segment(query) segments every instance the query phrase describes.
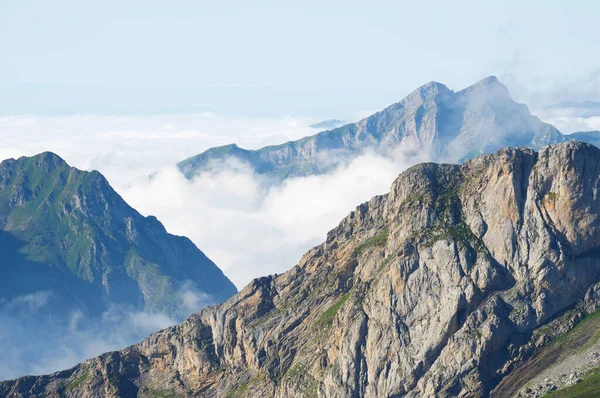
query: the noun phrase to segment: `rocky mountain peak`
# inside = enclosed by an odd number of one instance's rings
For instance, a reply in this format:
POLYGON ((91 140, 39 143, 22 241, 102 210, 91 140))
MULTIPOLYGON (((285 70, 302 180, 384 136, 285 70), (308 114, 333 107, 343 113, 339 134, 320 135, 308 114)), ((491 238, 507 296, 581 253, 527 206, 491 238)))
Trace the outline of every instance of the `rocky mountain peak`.
POLYGON ((423 85, 414 91, 412 93, 419 92, 423 96, 440 94, 448 93, 452 91, 445 85, 441 83, 435 81, 431 81, 423 85))
POLYGON ((45 152, 29 157, 21 157, 18 159, 11 159, 5 160, 1 163, 5 166, 11 166, 23 170, 30 168, 36 168, 50 173, 63 168, 68 168, 68 166, 62 158, 53 152, 45 152))
POLYGON ((496 102, 507 102, 516 104, 512 98, 507 87, 494 76, 489 76, 462 90, 458 93, 472 98, 478 96, 485 100, 493 103, 496 102))
POLYGON ((505 87, 496 76, 492 75, 484 78, 475 83, 469 88, 473 89, 477 89, 485 87, 489 88, 492 87, 505 87))
POLYGON ((379 115, 385 115, 402 109, 406 109, 405 112, 416 112, 420 106, 424 106, 428 107, 435 106, 437 102, 443 101, 450 97, 454 92, 442 83, 432 81, 421 86, 413 91, 400 101, 390 106, 370 117, 371 118, 375 118, 379 115))
POLYGON ((31 160, 35 162, 52 164, 59 165, 65 165, 66 163, 60 156, 53 152, 47 151, 30 157, 31 160))

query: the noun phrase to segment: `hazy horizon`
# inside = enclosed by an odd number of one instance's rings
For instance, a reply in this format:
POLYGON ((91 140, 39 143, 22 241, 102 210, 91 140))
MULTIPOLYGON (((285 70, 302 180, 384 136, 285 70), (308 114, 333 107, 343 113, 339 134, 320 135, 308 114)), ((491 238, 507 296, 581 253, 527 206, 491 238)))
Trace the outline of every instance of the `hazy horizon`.
POLYGON ((432 1, 417 3, 383 1, 367 5, 357 1, 309 2, 282 4, 270 0, 250 4, 178 1, 165 7, 159 2, 130 1, 125 4, 112 0, 96 4, 84 4, 70 0, 49 3, 38 1, 0 2, 0 40, 4 61, 0 66, 0 114, 23 114, 62 115, 80 113, 135 115, 162 113, 191 113, 212 112, 253 116, 312 116, 322 118, 344 118, 366 109, 378 109, 397 101, 422 84, 434 80, 459 89, 486 76, 495 75, 509 87, 515 99, 537 108, 564 100, 600 100, 600 53, 586 50, 595 46, 595 37, 586 28, 594 23, 600 5, 590 0, 581 0, 565 4, 538 0, 525 3, 512 1, 495 4, 466 0, 450 3, 432 1), (577 69, 571 67, 576 59, 577 69))

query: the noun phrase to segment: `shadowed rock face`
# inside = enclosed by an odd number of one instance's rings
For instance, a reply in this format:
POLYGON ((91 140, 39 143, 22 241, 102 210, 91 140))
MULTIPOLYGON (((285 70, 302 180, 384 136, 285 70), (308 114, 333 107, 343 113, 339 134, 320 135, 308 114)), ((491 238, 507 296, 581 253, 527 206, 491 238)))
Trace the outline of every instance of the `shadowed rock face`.
POLYGON ((112 304, 120 304, 150 311, 162 311, 176 316, 178 311, 175 293, 184 286, 209 294, 216 300, 222 301, 235 294, 236 289, 211 260, 206 257, 189 239, 168 234, 162 224, 154 217, 144 217, 128 205, 111 187, 101 173, 80 171, 67 165, 60 157, 50 152, 35 156, 3 161, 0 165, 0 299, 7 301, 40 291, 49 292, 48 310, 54 318, 77 309, 91 315, 98 315, 112 304))
POLYGON ((572 307, 593 311, 599 306, 600 256, 600 149, 577 141, 542 148, 538 153, 528 149, 506 149, 457 165, 420 164, 399 175, 388 193, 361 205, 329 233, 325 242, 306 253, 297 265, 282 275, 257 279, 225 303, 204 309, 180 325, 157 332, 140 343, 122 351, 105 354, 63 372, 0 383, 0 396, 37 396, 60 395, 68 397, 166 396, 389 397, 489 396, 495 386, 539 346, 543 346, 542 327, 572 307))
POLYGON ((302 176, 325 173, 369 150, 387 156, 399 148, 410 154, 412 150, 420 156, 447 162, 456 162, 494 151, 505 146, 524 146, 535 148, 564 141, 562 134, 552 126, 541 121, 529 113, 527 106, 513 101, 506 87, 494 77, 489 77, 459 92, 453 92, 444 85, 436 82, 429 83, 417 89, 401 101, 363 120, 295 141, 256 150, 245 150, 234 144, 210 149, 179 163, 178 167, 189 178, 203 171, 209 171, 227 159, 233 158, 250 165, 255 172, 279 180, 287 177, 302 176))

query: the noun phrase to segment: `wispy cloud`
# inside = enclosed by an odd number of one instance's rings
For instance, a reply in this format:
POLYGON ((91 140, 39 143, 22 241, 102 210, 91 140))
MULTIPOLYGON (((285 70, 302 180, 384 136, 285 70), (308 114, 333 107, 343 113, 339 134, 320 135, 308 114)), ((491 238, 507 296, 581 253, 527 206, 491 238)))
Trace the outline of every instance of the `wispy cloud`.
POLYGON ((51 291, 39 291, 15 297, 9 300, 5 299, 0 299, 0 308, 3 307, 7 310, 12 312, 29 313, 37 311, 46 305, 51 295, 51 291))

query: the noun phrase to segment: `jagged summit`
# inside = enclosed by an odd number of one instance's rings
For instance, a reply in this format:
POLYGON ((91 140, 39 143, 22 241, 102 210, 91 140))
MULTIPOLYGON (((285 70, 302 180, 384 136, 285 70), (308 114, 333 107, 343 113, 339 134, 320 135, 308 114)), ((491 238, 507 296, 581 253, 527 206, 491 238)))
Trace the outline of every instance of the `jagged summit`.
MULTIPOLYGON (((49 151, 46 151, 29 157, 33 160, 38 160, 43 162, 47 162, 49 161, 55 163, 59 163, 63 164, 67 162, 63 159, 57 154, 53 152, 49 151)), ((24 156, 20 158, 26 158, 28 157, 24 156)))
POLYGON ((46 151, 32 156, 23 156, 17 159, 7 159, 2 162, 9 163, 15 163, 22 162, 31 164, 35 166, 44 168, 44 170, 49 171, 62 167, 66 165, 66 161, 54 152, 46 151))
POLYGON ((178 163, 179 169, 189 178, 203 171, 209 170, 227 158, 232 157, 247 164, 257 172, 271 177, 276 181, 289 177, 321 174, 350 161, 368 150, 386 156, 398 148, 419 153, 421 157, 450 162, 457 162, 507 146, 528 146, 537 149, 544 145, 564 141, 564 137, 552 126, 544 123, 530 114, 526 106, 513 101, 506 87, 495 76, 486 78, 463 90, 455 92, 439 82, 430 82, 418 88, 400 101, 360 121, 287 143, 251 151, 238 148, 221 147, 209 150, 178 163))
POLYGON ((551 341, 558 338, 570 339, 569 331, 587 314, 600 309, 600 199, 595 191, 600 184, 600 148, 574 141, 541 148, 539 152, 526 148, 508 148, 456 165, 428 163, 409 168, 393 182, 390 192, 360 205, 329 233, 325 242, 307 252, 295 267, 281 275, 258 278, 224 304, 204 309, 180 325, 155 333, 137 345, 87 361, 71 369, 48 376, 22 378, 0 384, 0 396, 27 396, 62 395, 69 397, 134 396, 346 397, 353 396, 456 397, 514 397, 526 384, 554 366, 554 362, 536 361, 549 349, 555 355, 573 356, 575 365, 582 347, 595 344, 594 333, 579 336, 574 350, 557 352, 551 341))
POLYGON ((451 92, 451 90, 445 85, 439 82, 435 81, 430 81, 417 89, 413 91, 413 93, 409 94, 409 96, 414 93, 418 92, 422 93, 444 93, 451 92))
POLYGON ((496 76, 492 75, 484 78, 473 84, 470 88, 487 87, 494 86, 499 85, 497 86, 505 87, 496 76))
POLYGON ((489 76, 464 89, 459 92, 465 95, 478 93, 478 94, 493 98, 493 99, 514 102, 511 97, 508 89, 497 77, 493 76, 489 76))

